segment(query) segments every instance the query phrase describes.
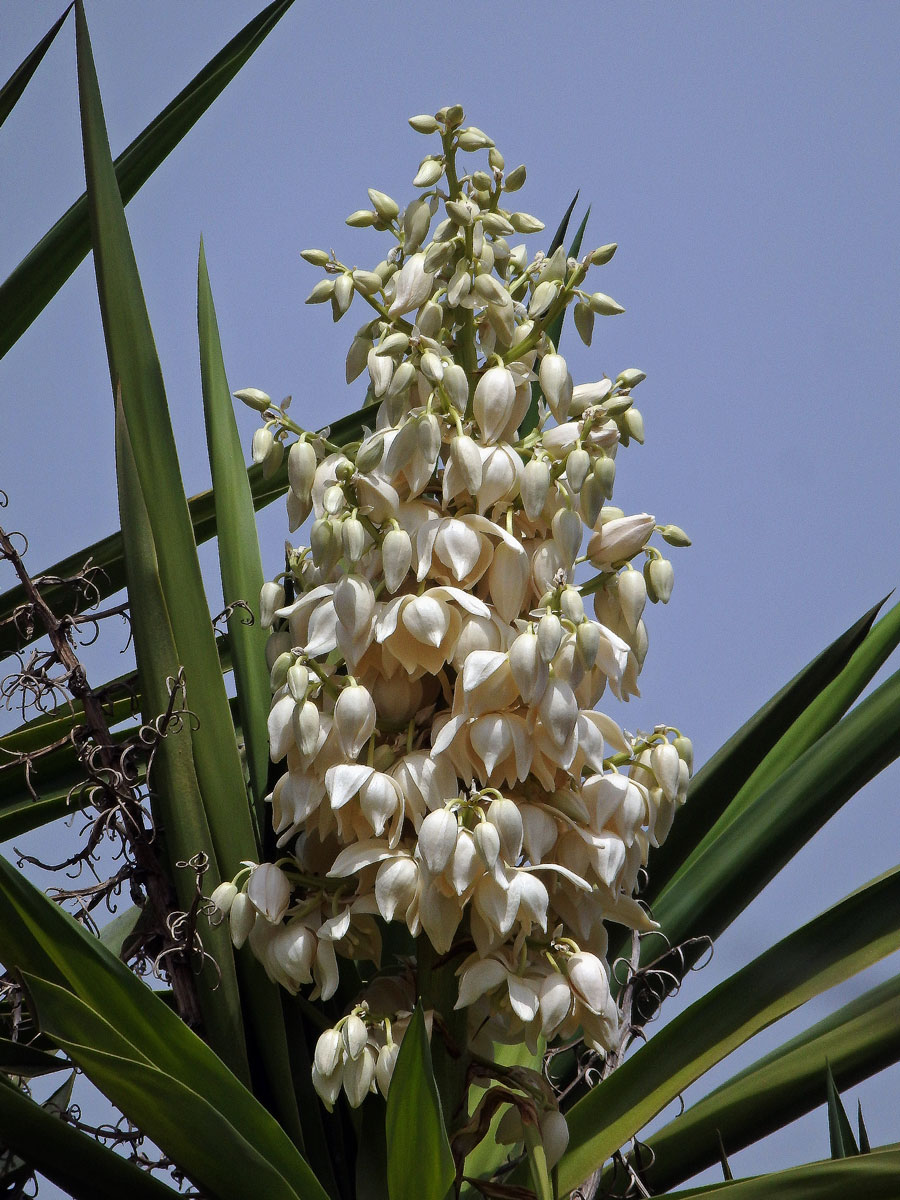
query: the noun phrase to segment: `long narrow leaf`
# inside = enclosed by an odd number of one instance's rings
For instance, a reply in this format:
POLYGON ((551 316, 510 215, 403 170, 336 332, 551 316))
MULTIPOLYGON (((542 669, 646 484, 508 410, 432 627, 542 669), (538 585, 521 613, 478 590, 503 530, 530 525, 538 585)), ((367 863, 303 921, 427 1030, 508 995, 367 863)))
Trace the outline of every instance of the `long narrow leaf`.
POLYGON ((454 1164, 431 1062, 431 1056, 422 1008, 418 1005, 405 1034, 396 1063, 388 1096, 386 1120, 388 1189, 390 1200, 444 1200, 454 1178, 454 1164))
POLYGON ((0 127, 2 125, 18 101, 66 18, 73 5, 69 4, 61 15, 47 33, 14 72, 0 90, 0 127))
POLYGON ((662 1029, 618 1069, 566 1113, 570 1131, 569 1147, 558 1168, 561 1195, 578 1186, 688 1085, 750 1037, 813 996, 859 972, 900 947, 900 867, 876 879, 790 935, 701 998, 662 1029))
MULTIPOLYGON (((124 204, 128 202, 183 138, 241 68, 292 4, 294 0, 274 0, 234 37, 116 159, 115 171, 124 204)), ((83 194, 41 239, 0 287, 0 359, 10 349, 64 284, 92 247, 87 196, 83 194)))
POLYGON ((783 1127, 824 1101, 823 1070, 827 1060, 842 1088, 851 1087, 900 1059, 900 975, 867 992, 741 1071, 645 1140, 651 1162, 641 1175, 653 1193, 665 1192, 718 1161, 718 1133, 730 1155, 783 1127))
POLYGON ((325 1195, 298 1154, 290 1173, 281 1164, 267 1155, 263 1141, 269 1117, 260 1106, 250 1124, 238 1126, 224 1116, 215 1104, 215 1098, 194 1091, 177 1078, 155 1067, 90 1006, 63 988, 33 975, 22 975, 44 1032, 62 1047, 114 1104, 161 1147, 188 1176, 221 1200, 240 1200, 257 1193, 276 1200, 325 1200, 325 1195))
POLYGON ((252 499, 225 369, 203 245, 201 241, 198 269, 198 318, 203 404, 215 503, 223 594, 226 607, 242 601, 250 609, 250 621, 245 610, 237 608, 229 618, 228 627, 235 677, 237 697, 248 762, 251 793, 256 803, 256 827, 262 831, 266 820, 264 801, 269 761, 266 724, 271 698, 265 655, 266 632, 260 625, 259 596, 264 579, 252 499))
MULTIPOLYGON (((120 518, 123 529, 129 594, 132 598, 132 624, 145 724, 154 721, 168 709, 170 683, 178 674, 180 663, 159 571, 158 558, 121 402, 116 400, 116 457, 120 518)), ((222 879, 194 764, 191 726, 187 720, 173 723, 157 746, 152 772, 151 802, 155 823, 164 831, 169 873, 181 910, 188 912, 195 898, 194 872, 177 865, 203 854, 208 868, 203 883, 212 890, 222 879)), ((197 993, 209 1041, 218 1054, 246 1084, 250 1079, 234 956, 226 927, 208 925, 203 931, 203 942, 215 963, 206 962, 197 980, 197 993)))
MULTIPOLYGON (((124 588, 125 580, 121 535, 116 531, 46 568, 37 578, 64 579, 80 571, 88 561, 98 570, 95 582, 97 601, 105 599, 124 588)), ((39 629, 30 636, 18 634, 9 620, 26 598, 21 586, 17 586, 0 595, 0 658, 29 644, 41 635, 39 629)), ((288 486, 286 465, 282 466, 270 479, 264 479, 260 467, 256 465, 247 468, 254 508, 258 511, 285 495, 288 486)), ((212 490, 207 490, 191 498, 188 503, 195 543, 199 546, 216 535, 215 503, 212 490)), ((364 424, 374 425, 377 406, 367 406, 332 423, 329 427, 329 439, 338 445, 345 445, 360 437, 364 424)), ((67 590, 64 584, 50 583, 41 587, 42 595, 53 609, 65 603, 67 590)))
POLYGON ((826 1076, 828 1123, 831 1154, 832 1159, 847 1158, 859 1154, 859 1148, 854 1137, 851 1125, 841 1100, 830 1065, 826 1063, 826 1076))
POLYGON ((807 750, 834 726, 861 694, 883 664, 900 643, 900 603, 873 626, 841 672, 820 692, 766 756, 739 791, 718 820, 696 847, 694 854, 702 853, 737 816, 807 750))
POLYGON ((670 1200, 730 1200, 849 1200, 863 1197, 867 1200, 895 1200, 900 1184, 900 1148, 883 1148, 866 1156, 816 1163, 743 1180, 670 1194, 670 1200))
POLYGON ((17 1155, 76 1200, 120 1200, 124 1196, 138 1200, 170 1200, 178 1195, 175 1191, 45 1109, 0 1076, 0 1127, 3 1131, 3 1140, 17 1155))
MULTIPOLYGON (((280 1126, 203 1041, 169 1008, 100 943, 5 860, 0 857, 0 959, 8 968, 28 973, 66 990, 99 1016, 134 1049, 135 1056, 152 1065, 149 1069, 173 1078, 191 1092, 206 1099, 226 1121, 239 1130, 252 1130, 258 1149, 285 1177, 295 1181, 313 1176, 280 1126)), ((325 1200, 317 1185, 307 1192, 311 1200, 325 1200)))
POLYGON ((649 887, 647 898, 651 904, 771 749, 822 691, 843 669, 867 635, 884 600, 865 614, 809 663, 739 729, 708 761, 691 782, 688 802, 680 812, 671 832, 662 847, 652 852, 649 865, 649 887))
POLYGON ((848 714, 832 730, 807 751, 767 790, 755 798, 704 854, 692 857, 654 902, 654 915, 674 945, 691 936, 717 937, 814 834, 853 795, 900 753, 900 672, 896 673, 848 714))

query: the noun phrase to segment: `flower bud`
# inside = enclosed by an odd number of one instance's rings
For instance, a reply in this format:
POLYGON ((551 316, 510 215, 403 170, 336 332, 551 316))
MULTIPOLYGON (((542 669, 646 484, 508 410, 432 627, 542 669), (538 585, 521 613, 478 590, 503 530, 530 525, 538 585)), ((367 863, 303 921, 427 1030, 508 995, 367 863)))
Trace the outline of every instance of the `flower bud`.
POLYGON ((538 520, 545 506, 551 485, 551 474, 549 466, 544 459, 532 458, 526 465, 523 471, 521 486, 521 495, 527 517, 532 521, 538 520))
POLYGON ((392 198, 384 193, 372 188, 368 188, 368 195, 373 207, 381 219, 387 223, 399 215, 399 206, 392 198))
POLYGON ((631 406, 623 415, 620 427, 624 425, 624 431, 629 438, 632 438, 640 444, 644 444, 644 425, 641 413, 635 408, 631 406))
POLYGON ((234 897, 230 911, 230 925, 232 941, 235 947, 239 949, 243 946, 256 921, 256 911, 245 891, 234 897))
POLYGON ((379 354, 374 346, 367 354, 367 365, 372 385, 373 393, 376 398, 380 398, 385 394, 393 376, 394 365, 390 358, 379 354))
POLYGON ((411 858, 401 857, 381 863, 376 876, 375 887, 376 902, 382 917, 387 921, 392 921, 398 912, 405 913, 415 898, 418 884, 418 868, 411 858))
POLYGON ((532 630, 526 629, 513 642, 508 653, 509 662, 512 675, 524 703, 529 705, 539 701, 548 678, 546 663, 540 652, 538 638, 532 630))
POLYGON ((260 625, 266 629, 271 628, 274 623, 276 610, 284 606, 285 593, 282 585, 272 582, 265 582, 260 593, 260 625))
POLYGON ((291 489, 301 500, 308 500, 311 492, 317 465, 317 458, 314 448, 308 440, 299 440, 290 447, 288 454, 288 476, 291 489))
POLYGON ((507 367, 497 366, 488 369, 479 380, 475 390, 472 411, 486 441, 491 442, 495 441, 503 430, 510 418, 515 400, 515 382, 512 374, 507 367))
POLYGON ((448 395, 451 402, 457 410, 464 412, 467 405, 469 392, 468 380, 465 370, 456 362, 445 365, 444 370, 442 384, 448 395))
POLYGON ((356 470, 363 474, 373 471, 378 467, 384 457, 384 438, 375 436, 362 443, 356 457, 356 470))
POLYGON ((352 301, 354 286, 352 277, 348 272, 336 277, 333 297, 336 315, 335 319, 344 314, 349 308, 352 301))
POLYGON ((588 302, 592 311, 597 314, 602 315, 616 315, 624 312, 626 310, 609 296, 600 292, 596 292, 591 295, 588 302))
POLYGON ((385 584, 391 594, 395 593, 403 582, 410 568, 412 560, 412 546, 409 534, 403 528, 389 530, 382 543, 382 559, 385 584))
POLYGON ((573 390, 572 379, 567 367, 566 361, 560 354, 547 354, 542 358, 539 370, 539 379, 542 392, 556 420, 563 423, 567 418, 573 390))
POLYGON ((629 630, 634 632, 640 619, 647 600, 647 590, 643 575, 639 570, 627 569, 618 574, 618 586, 617 590, 619 602, 625 622, 629 630))
MULTIPOLYGON (((579 508, 584 520, 589 527, 595 527, 607 495, 602 479, 596 471, 587 477, 582 485, 579 496, 579 508)), ((597 461, 612 461, 608 459, 597 461)))
POLYGON ((593 621, 585 620, 577 626, 575 636, 576 649, 586 670, 590 670, 596 661, 602 637, 599 625, 593 621))
POLYGON ((680 757, 676 748, 667 741, 653 746, 650 755, 651 767, 658 783, 666 797, 670 800, 674 800, 677 796, 679 781, 679 769, 680 757))
POLYGON ((371 226, 377 223, 379 219, 377 211, 361 209, 353 212, 346 218, 345 223, 349 226, 355 228, 362 228, 371 226))
POLYGON ((320 280, 314 287, 305 301, 306 304, 310 304, 323 303, 331 299, 334 291, 334 279, 328 279, 320 280))
POLYGON ((459 133, 457 143, 460 149, 465 152, 472 152, 486 148, 493 147, 494 143, 483 131, 474 126, 470 126, 459 133))
POLYGON ((390 317, 401 316, 418 308, 430 298, 432 290, 434 276, 424 270, 424 255, 420 252, 410 256, 393 279, 395 287, 394 298, 388 310, 390 317))
POLYGON ((580 549, 583 533, 583 525, 580 516, 572 510, 564 507, 557 510, 551 522, 551 530, 553 539, 560 551, 564 563, 570 569, 580 549))
POLYGON ((614 255, 617 249, 617 243, 611 243, 600 247, 591 252, 589 259, 591 264, 600 266, 608 263, 614 255))
POLYGON ((360 1106, 368 1094, 375 1076, 375 1051, 370 1047, 365 1047, 358 1057, 345 1062, 343 1072, 343 1087, 349 1103, 351 1107, 356 1108, 360 1106))
POLYGON ((566 619, 577 625, 584 619, 584 605, 580 593, 576 587, 569 585, 561 591, 560 600, 561 615, 566 619))
POLYGON ((659 531, 664 540, 669 544, 678 547, 684 547, 692 545, 691 541, 687 535, 679 526, 668 524, 663 526, 659 527, 659 531))
POLYGON ((252 444, 252 459, 255 464, 263 464, 275 443, 274 435, 268 427, 263 427, 256 430, 253 435, 252 444))
POLYGON ((455 436, 451 441, 450 454, 461 474, 467 491, 474 496, 481 486, 483 475, 482 459, 477 446, 473 439, 466 434, 455 436))
POLYGON ((219 884, 213 891, 210 897, 210 902, 216 910, 210 917, 211 923, 219 924, 223 918, 229 914, 234 900, 238 894, 238 890, 233 882, 227 881, 219 884))
POLYGON ((307 758, 315 752, 318 743, 320 728, 320 715, 317 706, 310 700, 306 700, 303 704, 298 704, 294 718, 294 734, 301 753, 307 758))
POLYGON ((555 300, 560 289, 560 285, 558 281, 545 280, 537 285, 534 290, 527 309, 529 317, 536 318, 546 313, 555 300))
POLYGON ((691 739, 684 736, 678 736, 672 743, 681 760, 686 763, 689 772, 693 772, 693 747, 691 739))
POLYGON ((549 663, 558 651, 564 631, 559 619, 555 614, 547 612, 540 618, 537 628, 537 638, 540 655, 545 663, 549 663))
POLYGON ((459 832, 459 828, 456 816, 445 807, 430 812, 423 821, 418 832, 418 846, 422 859, 431 873, 436 875, 441 873, 449 864, 455 850, 459 832))
POLYGON ((415 187, 423 188, 432 186, 439 181, 444 172, 443 162, 439 157, 428 156, 421 163, 419 169, 412 182, 415 187))
POLYGON ((278 924, 283 917, 290 903, 291 895, 291 885, 285 874, 273 863, 264 863, 254 867, 249 878, 246 893, 254 908, 272 924, 278 924))
POLYGON ((341 527, 341 538, 344 556, 352 563, 356 563, 364 556, 366 545, 366 532, 364 526, 357 518, 350 517, 343 521, 341 527))
POLYGON ((294 656, 289 650, 278 655, 270 670, 270 688, 273 694, 281 688, 286 682, 289 669, 294 661, 294 656))
POLYGON ((573 316, 576 330, 585 346, 591 346, 595 315, 588 304, 583 302, 577 302, 574 307, 573 316))
POLYGON ((323 1032, 317 1042, 314 1054, 314 1064, 321 1076, 329 1076, 337 1069, 341 1061, 342 1038, 340 1032, 336 1029, 331 1028, 323 1032))
POLYGON ((473 839, 477 853, 488 869, 492 870, 500 855, 501 843, 497 825, 486 820, 478 823, 473 833, 473 839))
MULTIPOLYGON (((509 219, 515 231, 524 234, 529 234, 539 232, 544 229, 544 224, 532 215, 522 212, 515 212, 510 215, 509 219)), ((506 186, 509 191, 509 186, 510 176, 508 176, 506 186)))
POLYGON ((438 122, 434 117, 429 114, 419 114, 408 119, 408 123, 414 130, 423 134, 430 134, 438 131, 440 127, 438 122))
POLYGON ((646 378, 646 373, 635 368, 631 368, 623 371, 618 375, 615 382, 619 386, 623 388, 631 388, 635 387, 646 378))
POLYGON ((329 253, 323 250, 315 249, 308 249, 300 252, 301 257, 310 264, 319 267, 324 267, 331 261, 331 257, 329 253))
POLYGON ((350 759, 356 759, 365 743, 374 731, 376 716, 375 706, 370 694, 366 688, 357 684, 351 684, 344 687, 336 702, 334 712, 334 724, 338 739, 344 751, 350 759))
POLYGON ((365 1024, 357 1014, 351 1014, 344 1023, 341 1032, 341 1038, 345 1054, 351 1059, 357 1059, 365 1048, 368 1037, 368 1032, 365 1024))
POLYGON ((271 403, 271 399, 269 395, 259 389, 253 388, 247 388, 233 393, 234 397, 240 400, 249 407, 262 413, 266 411, 271 403))
POLYGON ((667 603, 672 593, 674 582, 674 571, 671 564, 668 560, 655 558, 650 561, 648 570, 652 586, 660 602, 667 603))
POLYGON ((332 521, 326 516, 313 522, 310 531, 310 544, 313 560, 320 569, 328 571, 336 564, 341 552, 341 541, 332 521))
POLYGON ((515 865, 521 854, 524 832, 521 813, 518 806, 513 800, 504 797, 492 800, 487 813, 487 821, 497 829, 500 842, 500 852, 504 861, 510 865, 515 865))
POLYGON ((574 492, 579 492, 591 468, 591 460, 587 451, 580 447, 576 447, 568 455, 566 461, 566 477, 574 492))
POLYGON ((309 669, 301 663, 294 662, 288 669, 286 673, 286 681, 290 695, 299 704, 304 703, 309 685, 309 669))
POLYGON ((504 190, 508 192, 513 192, 520 189, 524 184, 526 177, 526 166, 523 164, 508 172, 504 180, 504 190))
POLYGON ((392 1042, 381 1047, 378 1052, 375 1068, 375 1075, 378 1089, 386 1099, 399 1051, 399 1045, 392 1042))

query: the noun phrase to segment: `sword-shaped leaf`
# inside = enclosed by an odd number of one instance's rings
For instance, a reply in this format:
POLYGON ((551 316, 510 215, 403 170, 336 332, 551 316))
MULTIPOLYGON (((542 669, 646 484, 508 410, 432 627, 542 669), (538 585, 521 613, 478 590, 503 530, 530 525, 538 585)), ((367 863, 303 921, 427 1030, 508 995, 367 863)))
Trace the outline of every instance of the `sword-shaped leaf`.
POLYGON ((893 1200, 897 1196, 900 1177, 900 1149, 894 1147, 878 1148, 869 1155, 849 1159, 824 1161, 742 1180, 670 1193, 670 1200, 783 1200, 846 1200, 863 1196, 867 1200, 893 1200))
MULTIPOLYGON (((158 115, 116 160, 115 171, 124 204, 128 202, 183 138, 241 68, 288 9, 294 0, 274 0, 239 32, 158 115)), ((0 359, 8 351, 55 295, 91 249, 91 235, 87 197, 84 193, 40 240, 0 286, 0 359)))
POLYGON ((560 1195, 578 1186, 680 1092, 754 1034, 814 996, 852 976, 900 947, 900 872, 900 867, 875 879, 787 937, 695 1002, 666 1026, 567 1112, 570 1134, 569 1148, 558 1166, 560 1195))
POLYGON ((46 34, 14 72, 0 90, 0 127, 2 125, 18 101, 66 18, 73 5, 69 4, 65 10, 46 34))

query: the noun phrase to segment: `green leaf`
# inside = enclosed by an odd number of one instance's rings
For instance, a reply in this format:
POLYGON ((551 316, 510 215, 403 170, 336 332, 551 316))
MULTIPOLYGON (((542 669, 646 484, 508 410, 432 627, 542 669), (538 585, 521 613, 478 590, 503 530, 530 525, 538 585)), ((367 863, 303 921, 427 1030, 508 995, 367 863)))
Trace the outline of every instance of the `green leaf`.
POLYGON ((900 1059, 900 975, 865 993, 738 1073, 645 1140, 652 1161, 641 1175, 653 1193, 665 1192, 717 1161, 718 1134, 733 1154, 823 1103, 822 1068, 827 1059, 843 1087, 852 1086, 900 1059))
POLYGON ((21 1042, 0 1038, 0 1072, 30 1078, 63 1070, 72 1066, 66 1060, 46 1051, 21 1042))
MULTIPOLYGON (((165 712, 169 703, 169 681, 178 675, 180 662, 159 572, 158 558, 121 403, 116 399, 116 462, 120 515, 124 538, 129 595, 137 601, 130 606, 144 722, 149 724, 165 712)), ((169 874, 181 911, 189 912, 195 897, 194 872, 177 865, 204 854, 208 868, 203 882, 211 891, 222 879, 195 768, 190 722, 183 721, 172 724, 157 746, 152 768, 151 809, 156 826, 166 831, 164 846, 169 874)), ((197 995, 210 1044, 240 1079, 249 1084, 250 1075, 234 957, 226 924, 203 928, 204 947, 213 957, 215 966, 206 962, 197 979, 197 995)))
MULTIPOLYGON (((241 30, 156 117, 115 161, 115 173, 124 204, 128 202, 183 138, 241 68, 292 4, 294 0, 274 0, 241 30)), ((83 194, 42 238, 0 286, 0 357, 4 356, 64 284, 92 247, 87 197, 83 194)))
POLYGON ((854 1137, 851 1126, 836 1086, 830 1064, 826 1062, 826 1086, 829 1139, 832 1159, 838 1159, 859 1155, 859 1148, 854 1137))
POLYGON ((868 1135, 862 1114, 861 1102, 858 1101, 858 1114, 859 1146, 861 1154, 866 1154, 870 1152, 871 1148, 868 1135))
MULTIPOLYGON (((68 556, 42 571, 39 575, 64 579, 80 571, 89 559, 98 572, 95 581, 97 601, 109 597, 126 586, 121 534, 117 531, 68 556)), ((3 625, 27 599, 20 585, 0 594, 0 656, 7 655, 41 637, 40 629, 31 635, 19 636, 11 624, 3 625)), ((254 507, 257 511, 284 496, 288 487, 286 463, 269 479, 263 479, 260 465, 251 465, 247 469, 254 507)), ((216 531, 213 490, 207 490, 191 498, 188 502, 195 543, 199 545, 215 537, 216 531)), ((374 423, 378 407, 372 404, 335 421, 328 427, 330 440, 338 445, 345 445, 359 438, 364 425, 374 423)), ((67 588, 62 584, 48 584, 41 587, 43 597, 52 608, 64 604, 67 588)))
POLYGON ((798 758, 836 724, 862 692, 900 642, 900 603, 873 626, 841 672, 815 698, 770 751, 738 792, 719 819, 695 848, 694 854, 702 853, 734 821, 753 799, 774 783, 798 758))
MULTIPOLYGON (((835 727, 811 747, 764 792, 756 796, 703 854, 692 855, 654 902, 653 913, 674 946, 693 935, 716 938, 849 798, 900 754, 900 672, 896 673, 852 710, 835 727)), ((686 955, 688 966, 700 952, 693 950, 686 955)))
MULTIPOLYGON (((206 1099, 227 1123, 242 1131, 251 1131, 259 1152, 292 1182, 313 1177, 285 1132, 217 1056, 177 1015, 92 936, 7 862, 0 857, 0 959, 7 967, 39 978, 70 994, 90 1011, 78 1017, 86 1021, 91 1011, 108 1026, 109 1034, 128 1044, 131 1058, 149 1064, 147 1070, 176 1081, 191 1093, 206 1099)), ((313 1200, 325 1200, 317 1183, 301 1194, 313 1200)), ((198 1135, 200 1123, 192 1120, 185 1126, 190 1134, 198 1135)))
POLYGON ((302 1159, 295 1151, 292 1169, 286 1170, 282 1162, 267 1153, 268 1132, 274 1123, 261 1106, 247 1123, 239 1126, 225 1116, 217 1106, 215 1096, 195 1091, 175 1076, 155 1067, 93 1008, 62 987, 23 972, 23 978, 45 1033, 60 1045, 112 1102, 159 1145, 188 1176, 221 1200, 244 1200, 248 1195, 259 1194, 279 1200, 325 1200, 325 1194, 302 1159))
POLYGON ((267 721, 271 697, 265 654, 267 634, 260 624, 259 597, 264 580, 252 499, 225 369, 203 244, 201 240, 198 271, 198 317, 202 390, 208 449, 216 507, 220 567, 225 606, 244 601, 251 613, 238 608, 227 621, 238 703, 248 760, 251 792, 256 803, 257 829, 264 829, 268 818, 264 802, 269 765, 267 721))
POLYGON ((13 73, 0 90, 0 127, 2 125, 18 101, 65 20, 73 5, 70 3, 48 32, 13 73))
POLYGON ((401 1045, 388 1094, 386 1116, 388 1200, 444 1200, 454 1180, 455 1168, 431 1062, 431 1055, 422 1007, 418 1003, 401 1045))
POLYGON ((688 1085, 750 1037, 802 1003, 900 948, 900 867, 877 878, 784 939, 692 1004, 567 1112, 570 1135, 569 1147, 558 1167, 561 1195, 578 1186, 688 1085))
POLYGON ((900 1150, 892 1147, 873 1151, 870 1155, 835 1161, 830 1160, 747 1179, 669 1194, 672 1200, 755 1200, 855 1200, 863 1197, 867 1200, 895 1200, 900 1186, 900 1150))
POLYGON ((124 1196, 138 1200, 171 1200, 177 1193, 96 1141, 62 1121, 0 1076, 0 1122, 4 1141, 17 1155, 76 1200, 120 1200, 124 1196))
POLYGON ((123 948, 137 929, 144 911, 138 905, 133 905, 117 914, 99 930, 99 938, 102 944, 118 958, 122 957, 123 948))
POLYGON ((880 601, 817 656, 751 717, 708 761, 691 781, 688 799, 663 846, 651 852, 649 863, 649 889, 646 897, 651 904, 773 747, 823 690, 839 675, 866 637, 884 600, 880 601))

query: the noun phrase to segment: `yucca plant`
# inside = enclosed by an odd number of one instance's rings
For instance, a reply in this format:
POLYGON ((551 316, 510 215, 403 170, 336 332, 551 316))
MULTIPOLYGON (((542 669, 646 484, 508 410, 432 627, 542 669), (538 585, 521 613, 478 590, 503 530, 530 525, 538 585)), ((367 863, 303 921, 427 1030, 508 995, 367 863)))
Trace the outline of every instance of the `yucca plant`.
MULTIPOLYGON (((529 214, 508 207, 525 169, 508 171, 498 148, 456 105, 412 119, 417 132, 437 138, 414 180, 419 195, 402 208, 383 192, 350 226, 375 226, 392 247, 373 271, 346 268, 331 252, 305 251, 324 275, 309 300, 331 304, 334 317, 368 306, 347 358, 347 378, 369 380, 361 410, 312 432, 256 387, 236 394, 262 417, 247 470, 233 413, 203 248, 198 269, 198 332, 212 491, 187 501, 184 494, 165 392, 122 207, 291 5, 276 0, 215 58, 115 164, 111 159, 82 3, 75 3, 76 44, 87 192, 0 287, 1 345, 8 350, 91 248, 111 373, 121 531, 43 571, 31 574, 14 538, 0 531, 0 555, 19 580, 0 598, 0 649, 11 660, 8 692, 39 711, 0 741, 0 832, 5 840, 83 811, 86 836, 69 863, 90 863, 110 837, 120 852, 112 875, 86 888, 56 889, 75 917, 7 861, 0 862, 0 1162, 4 1186, 19 1195, 35 1170, 75 1197, 190 1194, 225 1200, 254 1193, 299 1200, 723 1193, 735 1197, 895 1196, 900 1151, 869 1146, 861 1113, 855 1134, 838 1095, 846 1087, 900 1059, 900 989, 891 979, 762 1058, 648 1137, 642 1130, 689 1085, 761 1029, 900 947, 900 867, 841 900, 686 1008, 642 1045, 646 1024, 685 973, 822 824, 900 752, 900 674, 854 704, 900 639, 900 606, 878 619, 877 604, 759 710, 691 780, 691 743, 677 729, 626 735, 614 719, 594 710, 604 690, 626 700, 637 689, 647 600, 665 603, 673 571, 654 538, 687 545, 687 536, 645 514, 627 515, 611 505, 618 448, 643 437, 634 369, 575 388, 559 349, 566 314, 589 345, 595 319, 621 306, 584 282, 616 252, 614 244, 581 256, 584 222, 568 242, 569 211, 545 251, 531 258, 512 236, 544 227, 529 214), (832 1159, 735 1182, 727 1157, 823 1102, 827 1103, 832 1159), (78 658, 79 628, 126 586, 136 671, 97 687, 78 658), (266 583, 255 530, 254 509, 285 496, 292 531, 313 515, 308 547, 288 546, 283 571, 266 583), (77 1118, 70 1101, 76 1071, 121 1112, 124 1122, 113 1136, 77 1118), (216 537, 228 627, 217 639, 195 546, 216 537), (700 1169, 721 1162, 726 1181, 677 1193, 700 1169), (101 906, 127 890, 132 902, 98 930, 101 906), (44 1074, 64 1077, 41 1104, 44 1074)), ((0 93, 0 121, 10 112, 69 9, 0 93)))

